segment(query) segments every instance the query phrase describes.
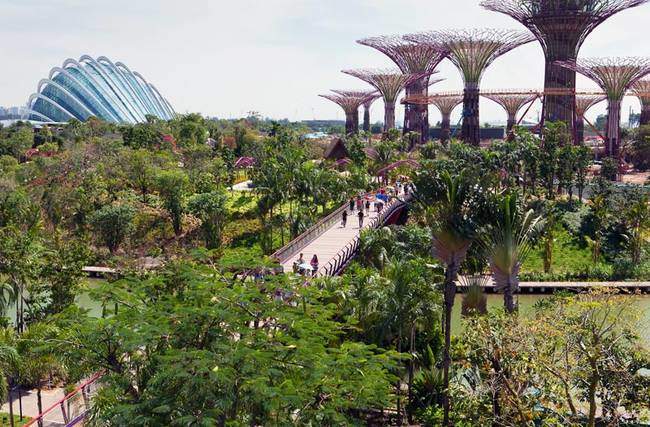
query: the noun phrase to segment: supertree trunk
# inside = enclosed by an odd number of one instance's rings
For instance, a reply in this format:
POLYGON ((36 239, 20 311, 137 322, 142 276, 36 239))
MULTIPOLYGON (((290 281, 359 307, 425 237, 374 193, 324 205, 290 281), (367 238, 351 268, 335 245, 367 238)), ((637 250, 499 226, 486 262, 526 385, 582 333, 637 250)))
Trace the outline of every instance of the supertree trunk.
MULTIPOLYGON (((429 127, 428 114, 428 106, 417 103, 415 104, 406 104, 405 109, 404 134, 411 132, 418 132, 421 136, 420 141, 424 143, 428 140, 428 131, 429 127)), ((406 87, 406 97, 419 97, 426 96, 428 92, 428 82, 429 78, 428 76, 421 79, 418 79, 406 87)))
POLYGON ((450 114, 443 114, 441 124, 441 141, 444 145, 445 144, 450 140, 451 132, 451 123, 450 114))
POLYGON ((479 90, 478 84, 469 83, 465 87, 464 91, 463 110, 462 137, 463 141, 477 147, 480 143, 479 90))
POLYGON ((358 132, 358 114, 354 114, 353 112, 346 112, 346 121, 345 126, 346 134, 353 134, 358 132), (355 117, 356 116, 356 120, 355 122, 355 117))
POLYGON ((650 102, 644 102, 642 105, 640 120, 640 126, 650 125, 650 102))
POLYGON ((567 130, 573 134, 575 102, 576 72, 557 64, 556 61, 575 61, 575 48, 570 45, 562 45, 556 46, 550 45, 545 68, 545 91, 550 92, 544 96, 544 120, 554 122, 561 121, 567 124, 567 130))
POLYGON ((516 124, 516 118, 513 116, 509 115, 507 121, 507 126, 506 128, 508 136, 513 130, 516 124))
POLYGON ((606 147, 608 155, 612 157, 617 158, 620 146, 620 127, 621 105, 621 101, 610 100, 608 104, 607 136, 606 147))
POLYGON ((584 118, 582 117, 578 117, 576 118, 575 127, 575 132, 576 136, 575 143, 576 145, 580 145, 584 144, 584 118))
POLYGON ((385 103, 385 107, 384 128, 384 132, 387 132, 395 127, 395 103, 385 103))
POLYGON ((370 130, 370 110, 368 106, 364 106, 364 112, 363 129, 365 132, 369 132, 370 130))

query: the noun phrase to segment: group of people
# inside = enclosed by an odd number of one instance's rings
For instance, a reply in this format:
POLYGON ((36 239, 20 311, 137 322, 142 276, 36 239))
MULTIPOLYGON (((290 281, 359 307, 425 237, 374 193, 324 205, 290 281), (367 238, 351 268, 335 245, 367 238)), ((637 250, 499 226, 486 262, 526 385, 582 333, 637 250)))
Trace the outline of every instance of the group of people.
POLYGON ((300 253, 298 260, 293 263, 293 272, 302 275, 311 275, 313 278, 317 274, 319 266, 319 260, 316 254, 314 254, 309 264, 307 266, 303 253, 300 253))

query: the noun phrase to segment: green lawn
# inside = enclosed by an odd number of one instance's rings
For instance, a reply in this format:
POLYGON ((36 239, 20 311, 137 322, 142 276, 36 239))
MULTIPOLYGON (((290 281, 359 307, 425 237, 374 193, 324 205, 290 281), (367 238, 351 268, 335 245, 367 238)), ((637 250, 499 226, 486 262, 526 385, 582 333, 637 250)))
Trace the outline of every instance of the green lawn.
MULTIPOLYGON (((11 425, 10 420, 9 414, 4 412, 0 412, 0 427, 9 426, 11 425)), ((30 419, 29 417, 23 416, 23 420, 21 421, 20 422, 19 416, 14 414, 14 426, 22 426, 26 424, 30 419)))
MULTIPOLYGON (((591 253, 589 248, 580 246, 569 234, 564 228, 556 233, 554 247, 553 247, 552 270, 557 273, 562 272, 570 272, 582 270, 587 266, 592 264, 591 253)), ((522 272, 544 272, 544 267, 543 258, 544 250, 542 245, 532 251, 523 266, 522 272)))

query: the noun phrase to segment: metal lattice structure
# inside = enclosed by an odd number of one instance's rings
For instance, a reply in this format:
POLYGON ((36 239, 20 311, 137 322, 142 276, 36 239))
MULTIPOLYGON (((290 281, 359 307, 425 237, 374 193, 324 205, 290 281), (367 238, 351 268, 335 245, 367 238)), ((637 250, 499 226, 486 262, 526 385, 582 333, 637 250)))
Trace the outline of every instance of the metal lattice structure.
POLYGON ((640 100, 641 106, 640 126, 650 125, 650 79, 642 79, 633 84, 631 88, 633 94, 640 100))
MULTIPOLYGON (((431 84, 430 78, 439 64, 447 55, 445 46, 432 44, 418 44, 407 41, 403 36, 380 36, 358 40, 357 43, 373 48, 385 54, 398 66, 403 73, 408 74, 420 73, 424 76, 408 84, 405 88, 407 97, 420 95, 424 96, 428 95, 428 89, 431 84)), ((420 133, 422 142, 428 141, 429 128, 428 109, 426 105, 412 104, 405 104, 404 133, 414 131, 420 133)))
POLYGON ((480 93, 481 95, 497 103, 507 112, 507 133, 510 134, 517 122, 517 115, 522 108, 528 104, 536 100, 540 95, 538 91, 534 91, 493 91, 480 93))
POLYGON ((333 94, 318 95, 339 105, 344 110, 346 117, 346 134, 356 134, 359 130, 359 107, 372 98, 376 96, 376 91, 358 91, 336 90, 332 90, 333 94))
POLYGON ((605 93, 608 101, 608 113, 606 145, 608 155, 618 157, 620 145, 620 128, 621 106, 623 98, 632 85, 650 73, 650 58, 632 57, 623 57, 621 58, 595 58, 581 59, 577 61, 558 61, 557 65, 576 71, 588 77, 598 84, 605 93))
POLYGON ((356 77, 366 82, 374 87, 380 92, 383 98, 385 108, 384 127, 385 132, 395 127, 395 103, 400 92, 408 85, 414 81, 422 78, 426 75, 421 73, 411 74, 403 74, 400 70, 390 69, 359 69, 357 70, 342 70, 343 73, 356 77))
POLYGON ((605 93, 578 92, 580 93, 576 93, 576 99, 575 103, 576 107, 575 140, 575 144, 582 144, 584 141, 584 127, 585 115, 588 110, 597 104, 607 99, 605 93))
POLYGON ((462 103, 464 98, 463 93, 455 92, 457 93, 440 93, 429 95, 427 102, 437 107, 440 112, 442 117, 441 124, 441 140, 443 143, 449 141, 451 134, 451 115, 454 109, 462 103))
POLYGON ((524 44, 531 42, 535 39, 531 34, 512 30, 488 29, 471 29, 467 30, 452 30, 436 31, 406 36, 408 40, 425 45, 444 46, 449 52, 449 58, 456 66, 461 73, 464 81, 464 101, 462 133, 462 139, 466 142, 477 146, 480 142, 479 95, 481 78, 489 65, 500 56, 524 44))
POLYGON ((482 0, 481 5, 486 9, 508 15, 529 29, 536 36, 544 51, 546 60, 545 73, 545 90, 547 94, 544 100, 544 120, 555 121, 563 121, 571 128, 575 121, 575 100, 576 74, 574 70, 559 66, 558 61, 575 61, 578 57, 579 51, 587 36, 601 23, 620 11, 646 3, 649 0, 482 0))

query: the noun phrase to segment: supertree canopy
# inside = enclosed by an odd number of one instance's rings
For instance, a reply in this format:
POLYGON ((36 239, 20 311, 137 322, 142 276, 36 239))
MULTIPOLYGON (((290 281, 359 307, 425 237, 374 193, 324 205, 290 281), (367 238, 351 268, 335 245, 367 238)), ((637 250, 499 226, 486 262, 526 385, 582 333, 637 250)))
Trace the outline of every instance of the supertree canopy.
POLYGON ((535 91, 492 91, 480 93, 481 95, 497 103, 504 108, 507 113, 507 133, 510 134, 517 122, 517 114, 527 104, 531 103, 539 97, 539 92, 535 91))
POLYGON ((558 61, 558 65, 579 72, 597 83, 605 93, 608 101, 608 114, 606 144, 608 155, 617 157, 619 153, 620 143, 620 127, 621 103, 626 93, 632 85, 645 76, 650 73, 650 58, 626 57, 622 58, 596 58, 582 59, 575 61, 558 61))
POLYGON ((511 16, 529 29, 538 39, 544 51, 546 59, 545 76, 545 91, 556 90, 551 94, 546 94, 544 101, 544 119, 551 121, 564 121, 570 128, 574 124, 576 75, 574 70, 559 66, 558 61, 575 61, 582 45, 586 38, 599 24, 620 11, 643 4, 649 0, 482 0, 481 5, 487 9, 511 16))
POLYGON ((650 79, 644 79, 638 81, 632 85, 632 91, 635 96, 640 100, 641 106, 640 126, 642 126, 650 124, 650 79))
MULTIPOLYGON (((430 84, 430 75, 434 73, 437 66, 447 56, 447 51, 442 45, 428 44, 418 44, 407 41, 401 36, 381 36, 362 39, 357 41, 360 44, 374 48, 388 56, 400 69, 405 74, 423 73, 423 77, 406 85, 406 96, 427 95, 430 84)), ((422 143, 428 139, 429 128, 428 111, 427 105, 415 104, 405 104, 404 133, 414 131, 420 133, 422 143)))
POLYGON ((344 110, 346 117, 346 134, 356 134, 359 130, 359 116, 358 111, 360 106, 375 95, 376 91, 354 91, 332 90, 333 94, 319 95, 324 98, 336 103, 344 110))
POLYGON ((385 106, 384 129, 385 132, 395 127, 395 103, 400 92, 409 84, 416 80, 424 77, 423 73, 409 74, 403 74, 400 70, 386 69, 360 69, 358 70, 343 70, 343 72, 358 78, 368 83, 377 89, 382 95, 385 106))
POLYGON ((405 36, 409 40, 421 44, 444 45, 449 51, 449 59, 456 65, 463 77, 465 88, 464 88, 462 137, 465 142, 478 145, 480 141, 479 100, 480 82, 484 72, 491 63, 500 56, 521 45, 535 40, 532 35, 517 31, 493 29, 472 29, 468 30, 457 30, 435 31, 405 36))
POLYGON ((463 102, 463 93, 455 92, 449 92, 447 93, 438 93, 428 96, 428 103, 429 103, 437 107, 442 116, 441 125, 441 142, 446 142, 450 139, 451 131, 451 115, 454 109, 463 102))
POLYGON ((585 92, 581 93, 576 93, 576 107, 575 142, 577 144, 582 144, 584 141, 584 126, 585 114, 589 109, 606 99, 606 95, 603 93, 589 93, 585 92))

